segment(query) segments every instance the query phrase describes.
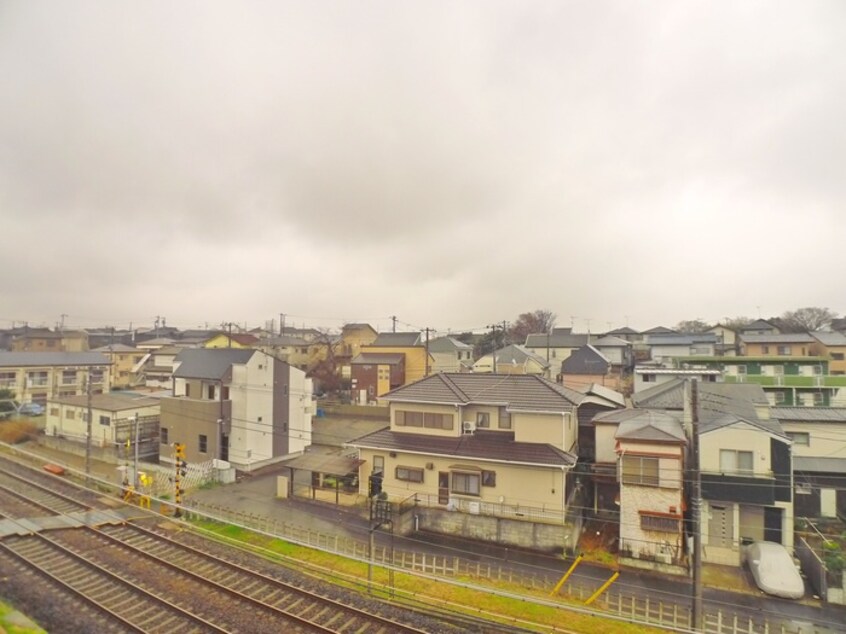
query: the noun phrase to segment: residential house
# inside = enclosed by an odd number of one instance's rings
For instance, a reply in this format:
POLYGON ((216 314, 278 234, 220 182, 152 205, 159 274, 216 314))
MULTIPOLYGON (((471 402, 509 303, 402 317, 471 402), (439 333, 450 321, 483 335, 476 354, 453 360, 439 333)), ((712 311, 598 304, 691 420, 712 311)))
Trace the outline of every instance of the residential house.
POLYGON ((554 328, 551 333, 531 334, 527 336, 525 347, 528 351, 546 360, 551 367, 560 367, 560 362, 564 361, 570 354, 590 342, 590 334, 573 334, 570 328, 554 328))
POLYGON ((431 373, 441 372, 467 372, 472 371, 473 363, 473 346, 462 342, 449 335, 431 340, 428 344, 428 349, 432 359, 431 373))
POLYGON ((598 384, 619 391, 621 387, 621 377, 619 372, 612 374, 612 365, 609 359, 593 346, 588 344, 576 350, 566 359, 561 363, 559 379, 564 386, 576 390, 594 384, 598 384))
POLYGON ((315 342, 310 342, 302 338, 286 335, 284 336, 274 336, 261 339, 255 347, 301 370, 308 372, 318 360, 322 351, 325 359, 325 346, 315 342))
POLYGON ((219 332, 212 336, 202 343, 202 347, 207 348, 252 348, 256 347, 259 341, 258 337, 248 333, 235 333, 219 332))
POLYGON ((226 460, 239 470, 250 470, 302 452, 311 441, 312 384, 302 371, 259 350, 231 348, 215 349, 184 349, 177 355, 173 377, 173 396, 161 400, 161 439, 163 459, 170 459, 169 444, 176 442, 185 443, 188 462, 202 462, 214 459, 226 460))
MULTIPOLYGON (((639 409, 624 409, 594 418, 598 433, 614 433, 613 443, 602 442, 606 452, 609 444, 615 447, 615 462, 618 469, 619 490, 615 499, 619 506, 619 550, 621 558, 629 565, 652 568, 659 564, 681 567, 685 560, 684 535, 685 477, 687 442, 680 412, 639 409)), ((611 457, 603 454, 603 461, 611 457)))
POLYGON ((500 374, 521 374, 540 375, 548 378, 550 365, 544 358, 531 352, 523 346, 516 344, 511 344, 479 358, 472 366, 473 372, 480 373, 494 372, 500 374))
POLYGON ((405 355, 400 353, 360 353, 351 361, 351 396, 354 402, 365 405, 375 403, 376 399, 405 384, 405 355))
POLYGON ((604 336, 611 336, 619 338, 632 343, 636 343, 643 340, 643 335, 637 331, 627 326, 607 331, 604 336))
MULTIPOLYGON (((390 405, 390 426, 347 443, 363 462, 360 471, 360 492, 364 494, 380 492, 395 504, 414 499, 413 516, 419 529, 474 536, 481 539, 545 550, 574 549, 578 536, 580 512, 567 515, 568 507, 580 505, 580 489, 571 473, 576 463, 577 409, 584 395, 536 376, 462 373, 437 373, 391 392, 381 399, 390 405)), ((394 526, 401 532, 413 530, 410 514, 397 513, 394 526)))
MULTIPOLYGON (((698 386, 699 469, 701 474, 703 562, 740 566, 742 557, 742 545, 754 540, 767 540, 781 543, 789 549, 793 547, 793 520, 791 444, 778 421, 771 418, 769 404, 760 386, 745 384, 705 383, 698 386)), ((681 380, 661 384, 632 396, 635 407, 683 412, 687 441, 692 437, 693 421, 689 385, 681 380)))
POLYGON ((679 334, 683 334, 675 330, 662 326, 657 326, 641 332, 643 339, 646 340, 650 337, 658 335, 659 336, 679 334))
POLYGON ((714 334, 716 338, 715 353, 718 356, 736 356, 739 352, 739 337, 737 331, 721 324, 717 324, 704 332, 714 334))
POLYGON ((15 337, 11 342, 11 351, 18 352, 83 352, 89 350, 88 337, 86 331, 79 331, 58 329, 53 331, 48 328, 25 328, 23 333, 15 337))
POLYGON ((842 487, 846 475, 846 408, 824 407, 772 407, 772 416, 780 422, 785 433, 792 443, 794 482, 794 509, 796 517, 821 518, 846 517, 846 488, 842 487))
POLYGON ((591 341, 590 345, 600 352, 611 364, 614 370, 622 376, 631 372, 634 362, 632 343, 616 336, 606 335, 591 341))
POLYGON ((18 402, 23 403, 34 402, 44 406, 48 399, 88 393, 89 387, 92 394, 97 394, 109 391, 110 379, 110 360, 100 352, 0 352, 0 387, 13 391, 18 402))
POLYGON ((116 345, 120 344, 127 345, 132 345, 133 334, 130 330, 124 329, 117 329, 113 327, 103 327, 99 328, 89 328, 85 329, 87 336, 89 349, 94 350, 111 345, 116 345))
POLYGON ((359 346, 360 353, 387 354, 402 354, 404 358, 405 383, 412 383, 430 374, 433 360, 431 356, 427 351, 425 345, 419 332, 401 332, 397 333, 380 333, 371 344, 359 346))
POLYGON ((92 395, 90 399, 85 395, 55 397, 47 400, 45 434, 85 444, 88 433, 88 412, 91 411, 91 444, 98 447, 113 447, 116 451, 116 456, 125 457, 132 454, 126 451, 128 441, 130 448, 134 448, 136 421, 138 426, 138 437, 142 442, 139 446, 139 458, 158 457, 158 449, 160 402, 159 398, 117 392, 113 393, 92 395))
POLYGON ((809 351, 811 355, 823 357, 828 360, 829 373, 832 375, 842 375, 846 374, 846 334, 834 331, 832 332, 811 332, 810 334, 814 340, 810 345, 809 351))
POLYGON ((740 352, 742 356, 812 356, 811 347, 816 341, 809 333, 789 333, 785 334, 740 334, 740 352))
POLYGON ((649 348, 651 359, 657 363, 667 363, 677 357, 702 356, 714 356, 716 348, 717 338, 713 333, 700 333, 696 334, 651 334, 646 337, 645 344, 649 348))
POLYGON ((135 347, 148 352, 167 347, 173 347, 177 344, 177 339, 169 337, 154 337, 156 338, 140 339, 140 338, 136 340, 135 347))
POLYGON ((136 374, 147 388, 167 389, 172 387, 172 378, 177 356, 185 349, 174 346, 162 346, 147 352, 137 364, 133 367, 132 372, 136 374))
POLYGON ((93 352, 99 352, 108 357, 111 363, 110 379, 111 389, 124 389, 145 383, 134 370, 145 357, 145 352, 128 345, 117 343, 97 348, 93 352))
POLYGON ((294 326, 287 326, 283 323, 280 328, 279 336, 290 336, 299 338, 311 343, 320 339, 325 335, 320 330, 304 326, 299 328, 294 326))
POLYGON ((362 347, 371 345, 375 342, 379 335, 369 324, 363 323, 349 323, 342 326, 340 341, 336 351, 336 355, 352 359, 360 353, 362 347))
POLYGON ((738 329, 738 334, 742 336, 773 335, 779 334, 780 332, 779 328, 773 324, 763 319, 758 319, 738 329))

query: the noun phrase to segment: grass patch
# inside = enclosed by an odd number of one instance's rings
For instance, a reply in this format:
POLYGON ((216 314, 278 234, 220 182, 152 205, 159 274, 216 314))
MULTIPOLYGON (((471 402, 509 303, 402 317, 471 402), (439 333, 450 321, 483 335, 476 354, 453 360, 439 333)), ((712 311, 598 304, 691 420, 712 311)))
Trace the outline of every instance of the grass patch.
POLYGON ((13 608, 7 604, 0 602, 0 631, 10 634, 46 634, 46 631, 38 626, 28 618, 22 615, 13 608))
MULTIPOLYGON (((609 634, 646 634, 663 630, 605 618, 601 614, 585 614, 566 609, 568 605, 578 609, 582 604, 559 597, 555 602, 562 607, 541 604, 535 601, 551 601, 547 591, 529 590, 522 586, 506 582, 495 582, 472 578, 454 579, 454 584, 398 571, 392 572, 374 564, 372 574, 375 595, 388 600, 392 595, 414 601, 421 601, 447 610, 498 620, 504 623, 517 623, 525 627, 536 624, 540 633, 561 625, 564 619, 568 630, 588 633, 609 634), (515 596, 503 596, 491 590, 515 596)), ((365 587, 368 571, 366 563, 263 535, 237 526, 203 520, 193 522, 198 528, 261 550, 264 557, 285 559, 287 564, 314 575, 325 577, 333 582, 360 590, 365 587)))

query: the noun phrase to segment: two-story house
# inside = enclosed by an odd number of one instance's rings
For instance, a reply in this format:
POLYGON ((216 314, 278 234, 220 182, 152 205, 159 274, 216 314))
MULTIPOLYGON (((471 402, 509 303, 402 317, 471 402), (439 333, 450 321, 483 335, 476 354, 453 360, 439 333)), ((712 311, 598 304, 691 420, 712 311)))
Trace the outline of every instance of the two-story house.
POLYGON ((5 388, 13 391, 18 402, 23 403, 34 402, 44 406, 48 399, 63 396, 71 396, 88 393, 89 388, 93 395, 109 391, 110 377, 110 362, 107 356, 97 352, 0 352, 0 388, 5 388))
POLYGON ((92 351, 101 353, 109 358, 111 365, 110 377, 111 389, 124 389, 144 383, 143 379, 135 370, 145 356, 144 351, 121 343, 105 345, 92 351))
POLYGON ((24 332, 15 337, 11 343, 11 351, 20 352, 83 352, 89 350, 88 336, 85 331, 80 331, 57 329, 53 331, 48 328, 25 328, 24 332))
POLYGON ((177 357, 172 382, 173 396, 161 401, 161 429, 162 459, 170 459, 169 445, 175 442, 185 443, 188 462, 199 462, 218 459, 228 461, 239 470, 250 470, 303 451, 311 441, 312 385, 303 372, 259 350, 222 348, 218 349, 184 349, 177 357))
POLYGON ((762 319, 758 319, 738 328, 738 334, 742 336, 775 335, 781 333, 778 327, 768 321, 762 319))
POLYGON ((700 356, 714 356, 716 347, 717 339, 716 335, 712 333, 684 334, 673 333, 669 334, 648 334, 644 344, 649 347, 651 359, 658 363, 667 363, 677 357, 700 356))
POLYGON ((741 334, 739 338, 740 342, 740 353, 744 356, 785 356, 789 357, 812 356, 811 347, 815 341, 813 337, 807 333, 787 333, 785 334, 741 334))
POLYGON ((590 342, 590 335, 583 333, 572 333, 570 328, 554 328, 551 333, 529 334, 526 339, 525 346, 527 350, 543 359, 553 367, 560 367, 560 363, 576 350, 590 342))
POLYGON ((428 349, 432 359, 431 373, 444 372, 467 372, 472 371, 473 361, 473 346, 462 342, 449 335, 431 340, 428 344, 428 349))
POLYGON ((374 403, 376 399, 405 384, 405 355, 400 353, 385 353, 365 352, 357 355, 351 362, 351 398, 358 404, 367 404, 374 403))
POLYGON ((391 392, 381 399, 390 405, 390 427, 348 442, 346 446, 357 450, 360 461, 360 493, 373 493, 374 478, 382 495, 406 508, 411 500, 418 528, 438 532, 471 535, 477 538, 545 550, 575 547, 580 523, 566 512, 580 490, 571 472, 576 463, 577 409, 584 395, 536 376, 459 373, 437 373, 391 392))
POLYGON ((796 517, 823 518, 833 518, 846 516, 846 489, 842 485, 846 476, 846 408, 824 407, 772 407, 772 416, 780 422, 785 433, 792 443, 794 482, 794 507, 796 517))
POLYGON ((431 373, 433 360, 427 350, 420 332, 393 332, 391 333, 380 333, 371 344, 360 346, 360 354, 401 354, 404 358, 404 373, 403 384, 407 384, 418 380, 431 373))
POLYGON ((493 372, 501 374, 526 374, 543 376, 549 378, 550 364, 541 356, 533 353, 523 346, 516 344, 511 344, 481 357, 472 364, 473 373, 488 373, 493 372))
POLYGON ((846 334, 834 331, 835 332, 811 332, 810 334, 814 340, 810 346, 810 352, 812 355, 824 357, 828 360, 829 371, 831 375, 842 375, 846 374, 846 334))

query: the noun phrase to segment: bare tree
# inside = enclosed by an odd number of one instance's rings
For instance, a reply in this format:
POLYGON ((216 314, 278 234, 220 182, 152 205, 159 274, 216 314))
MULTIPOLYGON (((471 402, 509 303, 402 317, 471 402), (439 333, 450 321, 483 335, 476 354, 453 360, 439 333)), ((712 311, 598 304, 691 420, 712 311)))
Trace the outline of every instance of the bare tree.
POLYGON ((547 333, 554 327, 556 319, 556 315, 548 309, 538 309, 533 311, 520 314, 515 321, 508 332, 509 339, 513 342, 523 344, 529 334, 547 333))
POLYGON ((673 329, 680 333, 688 333, 692 334, 705 332, 712 326, 700 319, 695 319, 691 320, 686 320, 679 322, 673 329))
POLYGON ((723 319, 719 324, 734 331, 738 331, 752 323, 754 320, 751 318, 743 316, 738 316, 736 317, 723 319))
POLYGON ((829 326, 832 320, 838 316, 836 312, 824 307, 805 307, 791 311, 787 311, 781 315, 780 321, 784 328, 789 332, 806 332, 820 330, 829 326))

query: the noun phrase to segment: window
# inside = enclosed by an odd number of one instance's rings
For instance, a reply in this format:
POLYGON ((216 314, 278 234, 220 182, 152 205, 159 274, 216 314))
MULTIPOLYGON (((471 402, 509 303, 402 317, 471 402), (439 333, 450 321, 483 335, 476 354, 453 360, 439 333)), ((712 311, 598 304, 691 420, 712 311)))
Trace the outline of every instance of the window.
POLYGON ((186 383, 185 386, 185 395, 186 397, 190 397, 190 387, 191 387, 189 383, 186 383))
POLYGON ((777 347, 777 354, 781 356, 787 356, 791 355, 791 346, 782 345, 777 347))
POLYGON ((814 406, 825 406, 825 401, 824 394, 821 392, 815 392, 813 395, 813 402, 814 406))
POLYGON ((99 424, 103 426, 110 426, 110 417, 101 415, 100 417, 99 415, 99 424))
POLYGON ((45 371, 41 372, 27 372, 27 383, 31 386, 46 386, 48 382, 48 373, 45 371))
POLYGON ((720 450, 720 469, 722 473, 735 474, 744 474, 751 475, 753 472, 753 451, 725 450, 720 450))
POLYGON ((476 415, 476 426, 480 428, 490 428, 490 414, 487 412, 478 412, 476 415))
POLYGON ((762 348, 762 354, 767 355, 769 354, 769 346, 767 345, 763 345, 762 348))
POLYGON ((643 374, 642 377, 643 382, 655 382, 656 378, 657 377, 653 374, 643 374))
POLYGON ((397 426, 421 427, 433 429, 453 429, 453 415, 449 414, 443 414, 416 412, 411 412, 399 410, 395 414, 395 422, 397 426))
POLYGON ((481 485, 485 487, 496 487, 496 472, 494 471, 484 470, 486 471, 482 471, 481 481, 481 485))
POLYGON ((229 400, 230 398, 229 386, 223 386, 221 389, 221 399, 224 400, 229 400))
POLYGON ((384 473, 384 456, 379 456, 377 455, 373 457, 373 473, 384 473))
POLYGON ((812 487, 810 483, 806 483, 796 483, 795 488, 795 493, 801 495, 808 495, 812 494, 812 487))
POLYGON ((787 437, 792 441, 794 445, 801 446, 809 446, 810 442, 810 436, 808 432, 786 432, 787 437))
POLYGON ((16 372, 0 372, 0 387, 9 387, 14 385, 16 381, 16 372))
POLYGON ((646 512, 641 512, 641 529, 644 530, 673 533, 680 533, 680 518, 658 514, 653 514, 646 512))
POLYGON ((207 453, 207 436, 202 434, 200 435, 199 436, 199 452, 202 453, 207 453))
POLYGON ((746 375, 747 373, 747 366, 745 365, 738 365, 737 368, 737 374, 740 375, 746 375))
POLYGON ((397 466, 395 470, 395 476, 397 480, 412 482, 417 483, 422 483, 424 479, 424 469, 400 466, 397 466))
POLYGON ((89 371, 90 383, 102 383, 103 381, 104 373, 102 369, 93 369, 89 371))
POLYGON ((66 410, 65 417, 68 420, 74 420, 75 418, 75 412, 76 411, 68 409, 70 410, 66 410))
POLYGON ((785 392, 781 391, 779 391, 774 393, 775 399, 775 403, 778 404, 782 404, 786 402, 786 396, 785 392))
POLYGON ((511 417, 510 413, 504 408, 501 408, 499 414, 499 420, 498 425, 499 429, 512 429, 511 417))
POLYGON ((480 473, 474 473, 452 472, 451 477, 451 491, 455 493, 478 496, 480 493, 480 473))
POLYGON ((77 372, 74 370, 64 370, 62 373, 62 384, 74 384, 77 379, 77 372))
POLYGON ((50 409, 50 415, 53 416, 58 416, 59 414, 59 408, 55 407, 54 407, 50 409))
POLYGON ((212 384, 207 386, 207 392, 209 401, 210 400, 215 400, 216 394, 216 389, 215 391, 216 386, 212 384))
POLYGON ((836 360, 840 361, 844 360, 844 353, 836 352, 832 352, 830 356, 832 360, 836 360))
POLYGON ((785 374, 785 370, 784 366, 780 365, 774 365, 776 366, 772 366, 773 374, 777 376, 782 376, 785 374))
POLYGON ((812 374, 816 376, 822 375, 822 367, 818 365, 814 365, 813 367, 812 365, 812 374))
POLYGON ((649 457, 624 454, 622 458, 622 480, 623 484, 639 485, 646 486, 659 486, 659 459, 656 457, 649 457))
POLYGON ((164 427, 160 427, 160 443, 163 445, 168 445, 169 443, 168 432, 168 428, 164 427))

